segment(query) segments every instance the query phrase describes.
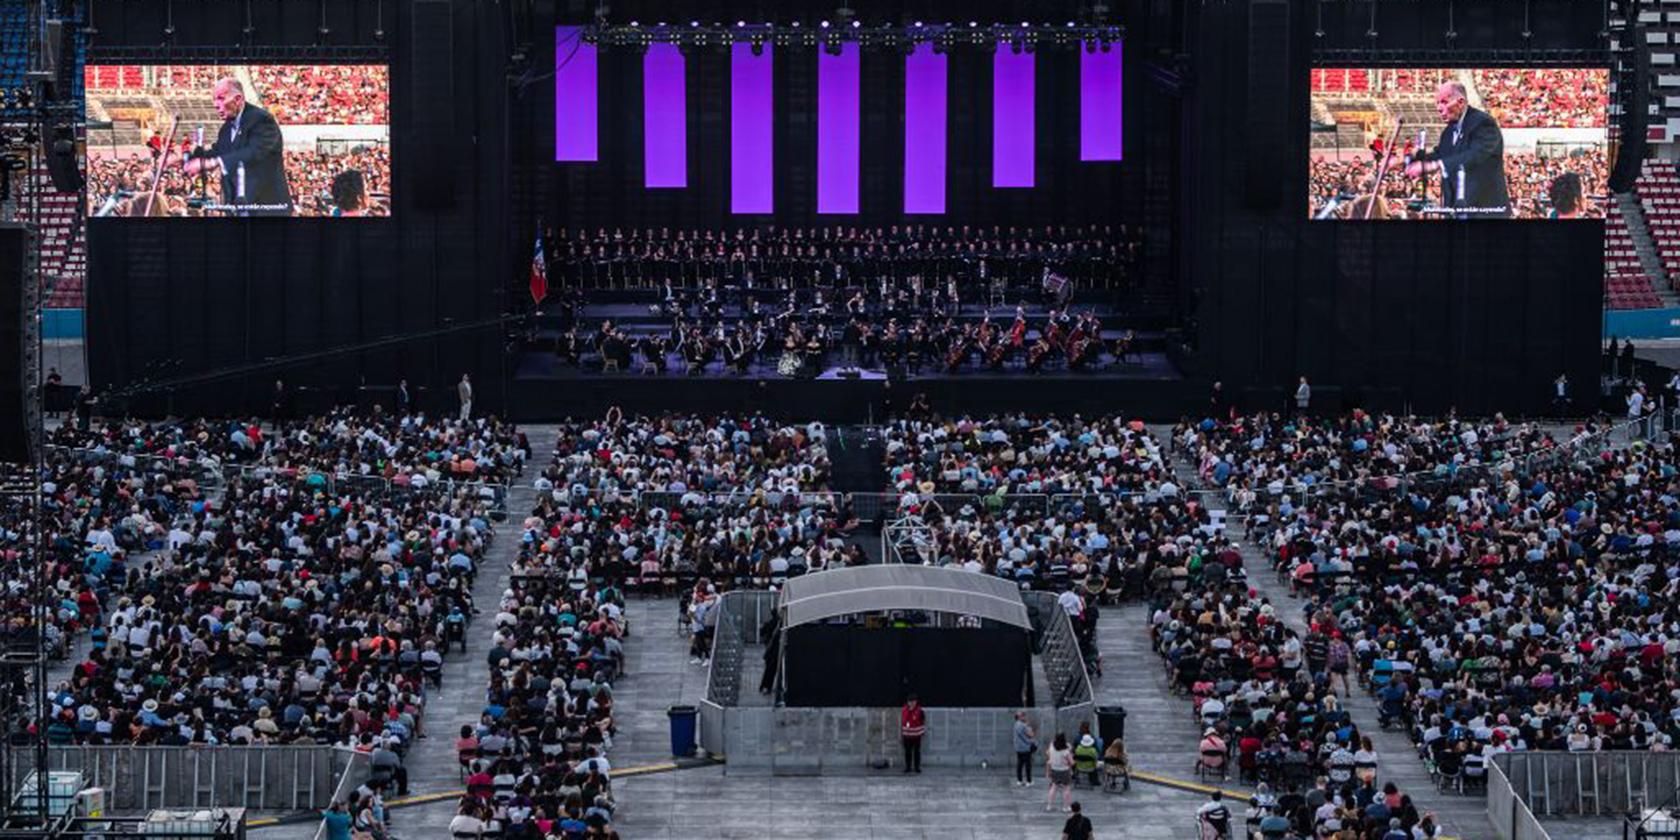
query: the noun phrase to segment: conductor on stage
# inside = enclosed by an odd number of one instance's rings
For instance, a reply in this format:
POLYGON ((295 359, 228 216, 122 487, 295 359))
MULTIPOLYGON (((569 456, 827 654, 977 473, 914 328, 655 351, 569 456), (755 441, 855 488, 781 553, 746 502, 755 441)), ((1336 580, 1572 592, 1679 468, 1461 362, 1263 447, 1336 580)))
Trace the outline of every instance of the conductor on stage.
POLYGON ((213 146, 196 150, 182 164, 187 175, 196 176, 202 173, 219 175, 223 203, 237 208, 235 215, 264 216, 292 216, 292 202, 284 169, 282 133, 273 116, 265 110, 247 102, 241 81, 230 77, 217 81, 213 88, 213 106, 224 121, 213 146))
POLYGON ((1413 178, 1434 175, 1439 178, 1442 207, 1475 208, 1483 212, 1460 214, 1461 218, 1510 216, 1510 203, 1505 176, 1503 136, 1499 125, 1489 114, 1469 106, 1466 89, 1460 82, 1450 81, 1437 86, 1435 101, 1438 114, 1445 124, 1436 147, 1416 154, 1404 173, 1413 178))

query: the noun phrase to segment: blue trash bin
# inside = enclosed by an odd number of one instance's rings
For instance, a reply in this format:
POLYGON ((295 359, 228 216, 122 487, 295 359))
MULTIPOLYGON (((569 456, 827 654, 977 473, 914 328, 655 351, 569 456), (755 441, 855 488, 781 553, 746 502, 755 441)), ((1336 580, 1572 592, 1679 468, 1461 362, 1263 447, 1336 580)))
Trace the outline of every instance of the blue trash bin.
POLYGON ((670 724, 671 750, 674 757, 688 757, 694 755, 696 748, 697 721, 698 709, 691 705, 676 705, 668 708, 667 713, 670 724))

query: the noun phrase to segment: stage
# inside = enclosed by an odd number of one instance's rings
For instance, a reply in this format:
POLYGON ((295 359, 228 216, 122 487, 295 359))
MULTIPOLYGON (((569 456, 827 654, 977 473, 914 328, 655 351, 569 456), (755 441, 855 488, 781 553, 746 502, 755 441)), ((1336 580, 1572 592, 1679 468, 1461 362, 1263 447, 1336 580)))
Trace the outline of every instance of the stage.
POLYGON ((588 360, 582 368, 561 364, 551 353, 524 353, 509 385, 510 411, 514 420, 526 422, 597 416, 613 405, 629 413, 672 411, 731 413, 754 411, 794 419, 819 417, 832 422, 873 422, 904 412, 916 394, 925 394, 930 408, 939 413, 1114 411, 1135 413, 1148 419, 1173 420, 1206 400, 1203 385, 1185 378, 1164 352, 1150 351, 1121 364, 1108 359, 1097 369, 1070 371, 1058 368, 1033 374, 1014 366, 1000 371, 969 368, 950 373, 928 366, 920 373, 866 369, 856 378, 841 378, 839 365, 829 364, 815 376, 781 376, 772 364, 758 363, 742 376, 713 363, 697 376, 669 367, 661 374, 634 370, 602 371, 599 361, 588 360))

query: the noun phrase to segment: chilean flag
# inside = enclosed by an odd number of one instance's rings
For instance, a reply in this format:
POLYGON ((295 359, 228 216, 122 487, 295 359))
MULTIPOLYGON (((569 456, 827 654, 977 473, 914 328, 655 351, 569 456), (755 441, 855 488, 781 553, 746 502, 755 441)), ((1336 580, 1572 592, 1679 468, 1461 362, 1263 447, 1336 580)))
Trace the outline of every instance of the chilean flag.
POLYGON ((530 292, 535 304, 540 304, 547 294, 548 287, 546 273, 546 261, 540 232, 536 238, 534 255, 531 267, 530 282, 530 292))

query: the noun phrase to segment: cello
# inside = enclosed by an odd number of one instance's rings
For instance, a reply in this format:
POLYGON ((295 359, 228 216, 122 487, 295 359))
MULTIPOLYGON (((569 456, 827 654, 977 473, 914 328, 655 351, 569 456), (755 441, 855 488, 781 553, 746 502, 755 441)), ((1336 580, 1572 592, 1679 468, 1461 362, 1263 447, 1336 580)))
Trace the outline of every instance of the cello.
POLYGON ((969 354, 973 340, 968 330, 965 329, 957 333, 951 344, 951 349, 946 359, 946 367, 948 372, 955 372, 969 354))

